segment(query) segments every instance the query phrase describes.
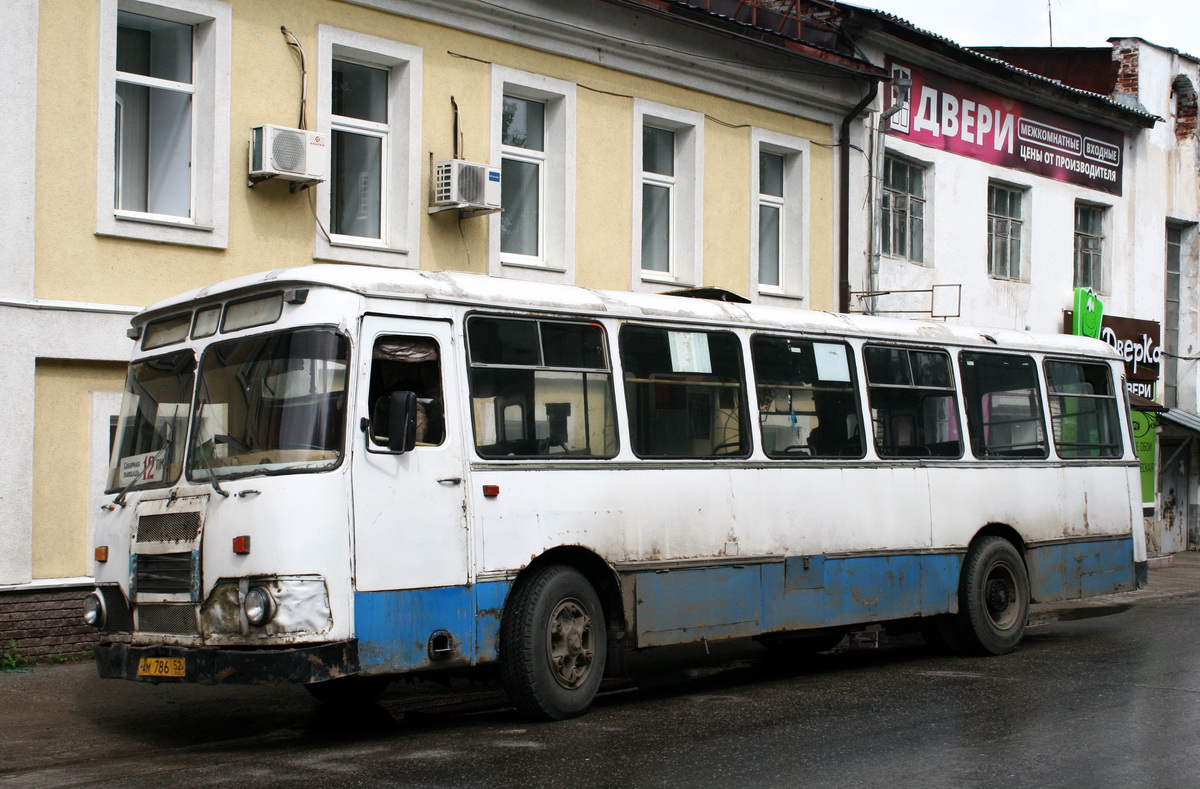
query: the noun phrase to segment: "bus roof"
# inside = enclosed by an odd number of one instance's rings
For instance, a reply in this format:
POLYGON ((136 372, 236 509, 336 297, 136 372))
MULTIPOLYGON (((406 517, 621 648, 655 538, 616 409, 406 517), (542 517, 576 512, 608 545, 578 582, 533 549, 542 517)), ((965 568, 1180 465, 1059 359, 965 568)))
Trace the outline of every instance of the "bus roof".
POLYGON ((235 278, 194 289, 154 303, 132 319, 138 325, 192 303, 225 299, 236 293, 310 287, 325 287, 349 291, 367 298, 398 299, 567 314, 597 313, 617 318, 667 319, 706 324, 718 324, 945 344, 1033 350, 1120 358, 1118 353, 1106 343, 1095 339, 1064 334, 1034 333, 1002 328, 982 328, 921 319, 902 319, 739 303, 670 295, 601 290, 569 285, 540 283, 459 272, 397 269, 347 264, 316 264, 278 269, 235 278))

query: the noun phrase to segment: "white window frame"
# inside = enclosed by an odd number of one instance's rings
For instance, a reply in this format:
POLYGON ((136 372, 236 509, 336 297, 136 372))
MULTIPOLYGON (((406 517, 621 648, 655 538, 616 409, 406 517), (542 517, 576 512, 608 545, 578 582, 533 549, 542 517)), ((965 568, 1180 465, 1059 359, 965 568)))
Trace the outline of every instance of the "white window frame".
POLYGON ((810 144, 807 140, 780 133, 754 128, 751 132, 751 172, 750 273, 747 292, 758 294, 761 300, 783 299, 791 303, 809 298, 809 255, 808 232, 810 204, 809 167, 810 144), (780 284, 776 286, 759 283, 759 209, 764 203, 781 207, 780 270, 780 284), (762 152, 783 157, 783 198, 761 194, 759 160, 762 152))
POLYGON ((632 257, 633 261, 631 287, 633 291, 650 292, 660 291, 663 285, 677 287, 699 285, 702 277, 703 223, 703 185, 704 114, 655 103, 635 98, 633 106, 632 182, 636 185, 633 190, 632 257), (642 186, 647 183, 664 184, 664 176, 645 172, 643 168, 643 129, 646 125, 675 132, 675 171, 671 184, 671 231, 670 270, 666 272, 643 269, 641 260, 643 211, 642 186))
POLYGON ((504 157, 539 164, 539 239, 537 256, 501 252, 501 215, 493 215, 489 221, 489 273, 493 275, 533 281, 573 284, 575 278, 576 138, 577 86, 573 83, 493 64, 491 71, 491 140, 489 162, 499 167, 504 157), (544 106, 544 150, 540 152, 502 145, 504 99, 505 95, 541 102, 544 106))
POLYGON ((216 0, 100 0, 95 221, 95 234, 223 249, 228 246, 230 157, 230 85, 232 41, 230 4, 216 0), (193 26, 193 47, 191 191, 191 216, 184 217, 117 209, 115 198, 116 179, 115 136, 117 88, 116 69, 117 21, 119 10, 193 26))
POLYGON ((317 129, 331 137, 334 128, 380 136, 385 140, 382 153, 380 239, 328 233, 331 229, 331 183, 327 181, 316 187, 316 213, 320 221, 314 224, 314 259, 416 269, 419 263, 418 245, 421 209, 425 193, 421 186, 421 138, 422 116, 421 96, 423 51, 417 47, 327 25, 319 25, 317 32, 317 129), (339 119, 336 125, 332 113, 332 69, 334 60, 343 60, 388 70, 388 124, 376 124, 356 119, 339 119))

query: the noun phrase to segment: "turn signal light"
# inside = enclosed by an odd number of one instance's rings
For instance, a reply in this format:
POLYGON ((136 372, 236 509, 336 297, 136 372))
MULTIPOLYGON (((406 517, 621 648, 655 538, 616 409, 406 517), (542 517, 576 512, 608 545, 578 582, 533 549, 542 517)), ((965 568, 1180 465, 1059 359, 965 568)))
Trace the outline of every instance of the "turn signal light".
POLYGON ((233 553, 240 555, 245 555, 250 553, 251 539, 249 535, 241 535, 233 538, 232 543, 233 553))
POLYGON ((97 546, 94 550, 94 557, 96 562, 107 562, 108 558, 108 546, 97 546))
POLYGON ((483 495, 486 497, 495 497, 499 495, 500 491, 500 487, 497 485, 483 485, 483 495))

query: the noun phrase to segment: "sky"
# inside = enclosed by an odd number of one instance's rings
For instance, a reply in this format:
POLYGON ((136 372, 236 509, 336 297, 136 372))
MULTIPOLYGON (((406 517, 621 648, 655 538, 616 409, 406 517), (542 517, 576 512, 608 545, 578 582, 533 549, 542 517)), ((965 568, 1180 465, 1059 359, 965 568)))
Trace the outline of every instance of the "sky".
POLYGON ((849 0, 851 4, 878 9, 900 17, 923 29, 950 39, 963 46, 1049 46, 1052 21, 1054 47, 1106 47, 1108 37, 1139 37, 1156 44, 1200 57, 1200 2, 1196 0, 849 0))

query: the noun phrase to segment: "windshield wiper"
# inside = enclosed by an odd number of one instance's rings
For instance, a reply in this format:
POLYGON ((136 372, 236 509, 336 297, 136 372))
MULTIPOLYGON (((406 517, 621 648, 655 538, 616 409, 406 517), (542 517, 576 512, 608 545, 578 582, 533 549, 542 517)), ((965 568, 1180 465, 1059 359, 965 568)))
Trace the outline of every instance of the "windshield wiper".
POLYGON ((209 481, 216 493, 223 497, 228 498, 230 494, 222 489, 218 482, 214 472, 207 452, 201 452, 197 450, 193 450, 193 455, 199 455, 201 461, 209 477, 209 481))

